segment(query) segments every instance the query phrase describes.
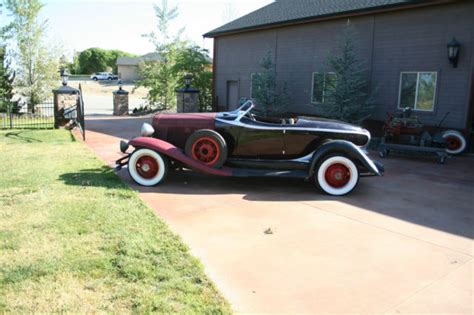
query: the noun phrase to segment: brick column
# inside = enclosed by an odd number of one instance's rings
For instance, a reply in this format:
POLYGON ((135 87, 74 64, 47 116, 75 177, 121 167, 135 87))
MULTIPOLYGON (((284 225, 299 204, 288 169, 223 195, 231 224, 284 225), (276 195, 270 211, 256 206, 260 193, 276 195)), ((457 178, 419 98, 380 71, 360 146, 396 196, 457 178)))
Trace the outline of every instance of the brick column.
POLYGON ((122 89, 122 86, 120 86, 119 89, 113 92, 113 115, 115 116, 119 116, 128 115, 129 113, 129 92, 125 90, 122 89))
POLYGON ((77 106, 77 103, 79 94, 78 90, 68 86, 64 85, 59 88, 53 91, 54 97, 54 114, 55 120, 54 127, 57 128, 65 126, 69 121, 69 119, 64 117, 64 109, 74 106, 77 106))
POLYGON ((199 111, 199 90, 192 88, 184 88, 176 90, 177 102, 177 113, 190 113, 199 111))

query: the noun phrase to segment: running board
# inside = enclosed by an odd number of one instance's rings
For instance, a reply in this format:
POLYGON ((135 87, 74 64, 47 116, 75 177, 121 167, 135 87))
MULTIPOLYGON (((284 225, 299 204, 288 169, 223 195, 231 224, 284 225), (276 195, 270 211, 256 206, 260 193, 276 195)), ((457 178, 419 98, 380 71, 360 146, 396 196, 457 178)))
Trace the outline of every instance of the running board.
POLYGON ((308 171, 296 170, 281 171, 269 170, 247 169, 234 168, 232 171, 232 176, 239 177, 272 177, 295 178, 302 178, 304 179, 308 177, 308 171))

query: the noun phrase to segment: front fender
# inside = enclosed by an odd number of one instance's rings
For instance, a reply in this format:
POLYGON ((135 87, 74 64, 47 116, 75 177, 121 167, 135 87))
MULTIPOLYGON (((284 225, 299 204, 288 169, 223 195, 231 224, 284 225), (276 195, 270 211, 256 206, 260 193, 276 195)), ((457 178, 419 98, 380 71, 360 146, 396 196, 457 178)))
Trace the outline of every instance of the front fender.
POLYGON ((349 158, 353 160, 359 161, 367 170, 370 175, 383 176, 383 166, 379 163, 377 164, 368 157, 366 153, 357 146, 351 142, 343 140, 334 140, 326 143, 321 146, 317 149, 313 155, 312 161, 309 174, 311 176, 315 173, 316 167, 321 160, 323 158, 328 155, 336 153, 343 154, 349 158))
POLYGON ((218 169, 212 168, 185 155, 183 151, 175 146, 167 142, 160 139, 149 137, 138 137, 130 140, 128 144, 138 149, 143 148, 147 148, 153 150, 166 156, 174 160, 176 160, 193 169, 197 171, 200 171, 208 174, 224 176, 232 176, 232 172, 230 168, 225 167, 218 169))

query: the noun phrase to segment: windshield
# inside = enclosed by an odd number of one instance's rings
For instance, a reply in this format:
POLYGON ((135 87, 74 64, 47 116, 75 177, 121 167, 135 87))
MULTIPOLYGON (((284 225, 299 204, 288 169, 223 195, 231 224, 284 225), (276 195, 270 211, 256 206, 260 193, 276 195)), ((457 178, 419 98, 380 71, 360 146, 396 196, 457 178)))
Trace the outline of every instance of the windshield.
POLYGON ((243 117, 249 114, 249 113, 255 106, 252 100, 247 100, 243 105, 236 109, 232 111, 219 114, 219 118, 220 118, 228 120, 238 120, 238 121, 243 117))

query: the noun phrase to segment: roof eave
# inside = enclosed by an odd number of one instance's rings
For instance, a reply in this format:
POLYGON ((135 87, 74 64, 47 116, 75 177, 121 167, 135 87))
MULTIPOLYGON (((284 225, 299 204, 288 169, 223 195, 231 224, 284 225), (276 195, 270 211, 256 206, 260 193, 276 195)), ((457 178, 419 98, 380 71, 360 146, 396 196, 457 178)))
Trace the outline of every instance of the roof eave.
POLYGON ((408 4, 398 4, 381 6, 372 8, 355 10, 338 13, 309 17, 281 22, 269 23, 260 25, 241 28, 225 31, 210 31, 202 36, 206 38, 212 38, 229 35, 260 30, 276 28, 308 23, 317 22, 334 19, 357 16, 401 10, 436 5, 455 2, 460 0, 436 0, 426 1, 418 0, 417 2, 408 4))

